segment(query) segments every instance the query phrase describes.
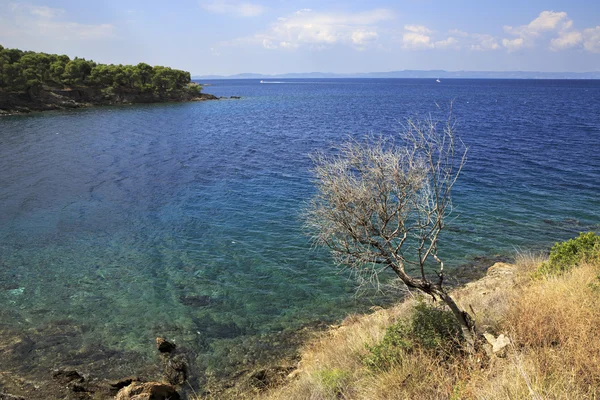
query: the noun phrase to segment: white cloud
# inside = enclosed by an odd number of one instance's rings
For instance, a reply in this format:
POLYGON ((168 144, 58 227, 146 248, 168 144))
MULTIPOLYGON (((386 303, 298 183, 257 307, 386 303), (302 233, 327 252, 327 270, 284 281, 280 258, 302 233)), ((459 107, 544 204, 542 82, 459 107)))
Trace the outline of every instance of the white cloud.
POLYGON ((357 30, 357 31, 352 32, 351 38, 353 43, 357 45, 361 46, 374 41, 378 39, 378 33, 374 31, 357 30))
POLYGON ((596 26, 598 27, 585 29, 583 32, 583 43, 584 49, 590 52, 595 53, 600 53, 600 26, 596 26))
POLYGON ((550 49, 554 51, 558 51, 568 49, 580 45, 583 41, 583 36, 581 32, 573 31, 568 32, 560 32, 558 37, 551 40, 550 49))
POLYGON ((434 47, 437 49, 460 49, 460 44, 459 40, 454 37, 451 36, 443 40, 438 41, 434 43, 434 47))
POLYGON ((429 35, 433 33, 433 31, 426 27, 422 25, 406 25, 405 24, 404 29, 409 32, 421 34, 425 35, 429 35))
POLYGON ((456 30, 450 31, 448 36, 444 39, 439 40, 435 40, 435 32, 427 27, 422 25, 404 25, 404 32, 402 35, 402 48, 410 50, 445 49, 450 49, 459 50, 461 47, 460 40, 456 37, 464 37, 466 33, 456 30))
POLYGON ((569 19, 566 12, 542 11, 536 19, 532 20, 528 25, 524 25, 517 27, 507 26, 503 27, 506 33, 519 36, 525 39, 526 38, 538 37, 545 32, 557 31, 569 29, 572 25, 572 20, 569 19))
POLYGON ((455 37, 459 37, 464 38, 462 37, 467 37, 470 35, 466 32, 462 31, 458 29, 451 29, 448 33, 453 36, 455 37))
POLYGON ((198 2, 202 8, 212 13, 225 14, 231 14, 244 17, 255 17, 264 13, 265 9, 262 5, 252 3, 231 1, 227 0, 202 0, 198 2))
POLYGON ((293 43, 282 41, 281 43, 280 41, 279 47, 286 49, 294 49, 298 48, 298 44, 294 43, 293 43))
POLYGON ((419 25, 405 25, 404 27, 405 31, 402 37, 403 48, 408 49, 418 50, 427 49, 431 49, 435 46, 432 40, 431 36, 433 32, 425 26, 419 25))
POLYGON ((546 37, 547 40, 550 36, 549 49, 553 51, 561 51, 576 48, 582 48, 586 51, 595 53, 600 52, 600 27, 584 29, 583 31, 573 30, 573 22, 568 16, 566 12, 543 11, 532 21, 529 24, 517 27, 505 26, 505 32, 518 37, 514 39, 503 39, 502 43, 510 53, 527 47, 532 47, 538 39, 546 37))
POLYGON ((394 18, 394 14, 390 10, 378 9, 355 13, 321 13, 308 9, 302 9, 286 17, 281 17, 272 25, 268 31, 237 41, 258 43, 266 49, 275 49, 279 48, 294 49, 304 46, 317 50, 322 50, 336 44, 345 44, 353 46, 360 50, 377 41, 379 37, 378 28, 378 23, 394 18))
POLYGON ((489 51, 496 50, 500 47, 496 38, 491 35, 485 34, 473 34, 469 36, 474 40, 470 47, 471 50, 476 51, 489 51))
POLYGON ((553 50, 563 49, 569 47, 567 44, 575 39, 575 36, 569 33, 574 21, 568 18, 567 12, 542 11, 539 16, 526 25, 518 26, 520 27, 505 26, 503 30, 507 33, 518 37, 514 39, 506 38, 502 40, 502 45, 510 52, 518 51, 526 47, 533 47, 537 39, 548 33, 558 33, 559 37, 552 41, 551 46, 553 50))
POLYGON ((502 41, 502 45, 510 52, 518 51, 518 50, 522 49, 525 44, 525 42, 523 38, 517 38, 512 40, 508 39, 503 39, 502 41))
POLYGON ((8 17, 2 25, 0 32, 7 36, 17 36, 21 39, 25 39, 29 37, 36 38, 42 36, 47 40, 78 40, 110 38, 116 36, 116 27, 111 24, 86 24, 70 21, 64 19, 65 10, 43 6, 35 6, 27 4, 17 3, 11 3, 9 8, 10 12, 8 17))
MULTIPOLYGON (((367 48, 387 48, 385 39, 399 41, 403 50, 435 50, 483 52, 505 49, 510 53, 533 47, 536 43, 545 41, 547 47, 554 52, 574 48, 600 53, 600 26, 580 31, 573 29, 574 24, 566 12, 543 11, 527 24, 519 26, 504 26, 505 37, 482 33, 471 33, 456 28, 443 33, 419 24, 406 24, 394 38, 392 31, 382 23, 395 18, 394 13, 386 9, 376 9, 364 12, 346 13, 317 12, 307 8, 277 19, 268 30, 249 37, 237 39, 220 45, 253 44, 269 50, 282 49, 292 50, 305 47, 315 50, 324 50, 340 44, 350 46, 357 50, 363 50, 367 48)), ((233 4, 225 1, 218 4, 233 4)))

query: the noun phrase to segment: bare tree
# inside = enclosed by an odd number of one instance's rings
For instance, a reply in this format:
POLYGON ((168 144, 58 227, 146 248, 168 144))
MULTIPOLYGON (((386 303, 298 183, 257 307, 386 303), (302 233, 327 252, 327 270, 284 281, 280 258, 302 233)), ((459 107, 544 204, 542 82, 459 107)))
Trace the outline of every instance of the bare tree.
POLYGON ((312 156, 318 192, 311 201, 306 211, 306 225, 313 235, 316 243, 329 247, 337 263, 351 268, 356 271, 375 271, 392 270, 407 287, 417 289, 446 303, 460 324, 469 349, 474 349, 476 334, 474 319, 453 300, 444 285, 444 263, 438 251, 438 242, 446 220, 452 210, 451 192, 465 162, 467 149, 455 134, 452 117, 441 123, 430 117, 424 120, 408 120, 397 144, 395 140, 369 137, 363 142, 351 140, 336 149, 333 155, 318 153, 312 156))

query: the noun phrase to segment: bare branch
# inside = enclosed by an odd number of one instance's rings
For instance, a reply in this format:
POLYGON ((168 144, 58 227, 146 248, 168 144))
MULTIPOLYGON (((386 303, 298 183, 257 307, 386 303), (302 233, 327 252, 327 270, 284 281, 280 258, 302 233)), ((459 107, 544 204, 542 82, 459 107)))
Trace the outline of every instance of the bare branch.
MULTIPOLYGON (((438 255, 438 242, 446 220, 452 210, 451 193, 466 160, 467 150, 462 141, 456 137, 454 121, 451 117, 442 123, 429 116, 422 120, 408 119, 401 134, 396 140, 370 137, 361 142, 352 139, 337 148, 334 155, 319 153, 312 156, 317 192, 305 213, 306 226, 312 234, 316 244, 328 246, 337 262, 357 271, 367 270, 371 274, 377 274, 383 270, 372 266, 381 265, 394 271, 407 287, 419 289, 429 295, 443 299, 455 313, 458 319, 470 329, 474 329, 467 314, 460 310, 444 289, 444 264, 438 255), (407 265, 417 265, 419 277, 413 277, 405 269, 407 265), (436 263, 437 269, 434 274, 428 269, 436 263), (430 256, 435 262, 428 262, 430 256)), ((378 282, 378 277, 369 276, 370 280, 378 282)))

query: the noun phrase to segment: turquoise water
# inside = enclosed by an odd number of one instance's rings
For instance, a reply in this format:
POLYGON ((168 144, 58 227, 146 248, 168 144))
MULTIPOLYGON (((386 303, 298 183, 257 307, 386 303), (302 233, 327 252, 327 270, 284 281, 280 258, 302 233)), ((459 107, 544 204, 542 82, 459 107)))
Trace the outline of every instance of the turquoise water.
MULTIPOLYGON (((111 107, 0 118, 0 328, 16 332, 42 332, 64 325, 77 327, 62 343, 37 349, 47 355, 43 365, 52 365, 93 353, 95 348, 136 354, 130 370, 156 359, 152 345, 155 336, 165 336, 194 352, 199 370, 238 369, 242 356, 231 356, 233 343, 252 343, 258 336, 297 329, 318 321, 332 322, 349 313, 389 301, 393 294, 369 291, 357 297, 355 280, 335 268, 325 251, 313 248, 302 232, 299 212, 313 192, 308 154, 345 139, 370 133, 395 135, 405 117, 430 111, 453 100, 460 135, 470 148, 468 162, 456 188, 454 218, 442 244, 447 264, 454 267, 471 262, 476 256, 511 255, 516 250, 540 250, 583 231, 600 229, 600 81, 517 81, 447 80, 439 84, 429 80, 300 80, 270 85, 244 81, 215 81, 206 91, 220 96, 243 95, 243 99, 196 103, 111 107)), ((278 350, 267 346, 257 353, 278 350)))

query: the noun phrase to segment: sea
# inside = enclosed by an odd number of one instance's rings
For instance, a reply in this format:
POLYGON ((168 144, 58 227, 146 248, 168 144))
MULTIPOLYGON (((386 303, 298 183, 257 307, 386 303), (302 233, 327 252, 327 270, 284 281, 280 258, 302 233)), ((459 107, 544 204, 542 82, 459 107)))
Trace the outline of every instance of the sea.
POLYGON ((600 231, 600 81, 584 80, 341 79, 255 80, 206 80, 204 91, 222 97, 241 96, 217 101, 104 107, 0 117, 0 334, 4 343, 21 343, 16 350, 0 352, 0 371, 43 374, 54 368, 69 366, 85 372, 117 377, 138 373, 160 362, 153 341, 162 336, 186 350, 195 374, 216 379, 250 369, 259 361, 291 356, 300 343, 292 339, 296 333, 338 322, 346 316, 398 301, 402 289, 392 284, 392 275, 382 273, 379 285, 360 284, 352 273, 335 265, 328 252, 314 245, 303 228, 302 211, 315 192, 310 155, 317 151, 329 151, 344 142, 374 134, 397 139, 408 118, 447 118, 450 105, 456 132, 468 148, 467 162, 453 192, 453 212, 440 239, 440 252, 450 275, 480 261, 514 257, 518 253, 546 253, 555 242, 572 238, 580 232, 600 231))

